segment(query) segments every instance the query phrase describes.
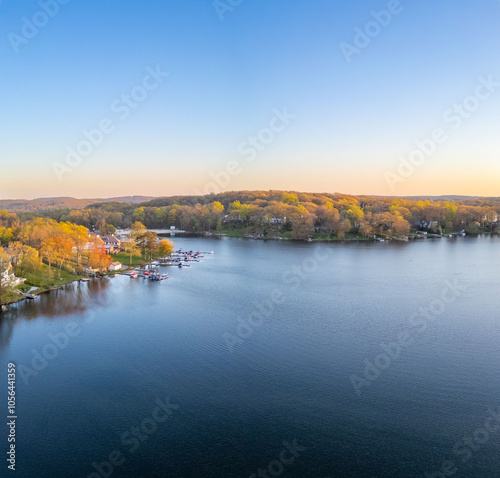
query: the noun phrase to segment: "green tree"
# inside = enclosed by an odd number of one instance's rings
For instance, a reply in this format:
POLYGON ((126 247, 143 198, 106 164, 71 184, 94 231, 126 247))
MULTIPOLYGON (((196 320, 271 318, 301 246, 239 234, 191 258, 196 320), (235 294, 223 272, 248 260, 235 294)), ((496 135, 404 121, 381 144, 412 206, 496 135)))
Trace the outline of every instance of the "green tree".
POLYGON ((133 218, 135 221, 143 223, 145 220, 145 211, 144 207, 138 207, 140 208, 136 208, 133 213, 133 218))
POLYGON ((140 257, 141 253, 140 249, 134 241, 127 241, 123 243, 125 250, 129 255, 129 265, 132 265, 132 257, 140 257))
POLYGON ((135 241, 137 242, 140 237, 145 234, 147 230, 143 223, 136 221, 131 225, 130 230, 130 238, 135 241))
POLYGON ((41 264, 39 254, 37 250, 28 246, 22 246, 21 252, 18 261, 18 267, 21 273, 21 274, 30 273, 34 273, 40 268, 41 264))
POLYGON ((298 198, 296 194, 290 193, 283 193, 282 198, 282 202, 289 205, 294 205, 298 204, 298 198))
POLYGON ((146 259, 150 261, 158 255, 159 251, 159 246, 158 237, 156 233, 151 231, 147 231, 147 232, 140 236, 137 243, 141 250, 143 255, 146 259))

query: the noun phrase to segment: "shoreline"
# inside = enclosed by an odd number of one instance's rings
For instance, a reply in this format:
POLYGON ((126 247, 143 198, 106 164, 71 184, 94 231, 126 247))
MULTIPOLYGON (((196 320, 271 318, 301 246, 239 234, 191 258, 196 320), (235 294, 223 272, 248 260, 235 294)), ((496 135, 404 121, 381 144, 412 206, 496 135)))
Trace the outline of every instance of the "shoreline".
MULTIPOLYGON (((222 239, 220 238, 271 241, 282 241, 302 243, 333 243, 338 244, 342 243, 395 242, 403 242, 407 243, 414 242, 419 242, 425 240, 451 239, 466 238, 473 238, 500 236, 500 235, 489 232, 478 234, 466 234, 462 235, 458 233, 446 235, 412 235, 405 238, 351 238, 339 239, 311 238, 310 240, 276 237, 266 237, 257 235, 247 234, 240 236, 229 236, 225 233, 209 233, 201 234, 191 233, 182 236, 185 237, 198 239, 202 238, 211 239, 222 239)), ((95 277, 79 276, 72 280, 66 280, 59 285, 46 289, 41 287, 28 293, 37 297, 45 293, 63 289, 64 285, 80 282, 85 278, 95 279, 95 277)), ((27 300, 31 300, 23 292, 23 296, 15 300, 0 304, 0 313, 5 311, 4 307, 27 300)), ((119 275, 123 275, 123 271, 109 271, 101 275, 100 273, 99 278, 119 275)))
MULTIPOLYGON (((37 297, 45 293, 51 292, 53 291, 62 290, 65 285, 81 281, 82 277, 72 280, 63 282, 58 286, 48 288, 38 287, 30 292, 26 293, 21 292, 23 296, 20 296, 18 299, 0 304, 1 307, 11 305, 22 301, 29 300, 34 300, 31 298, 27 297, 27 294, 37 297)), ((32 286, 35 287, 37 286, 32 286)))
POLYGON ((347 237, 343 239, 335 238, 310 237, 309 239, 296 239, 287 237, 275 236, 265 236, 261 234, 252 234, 248 233, 240 234, 233 234, 225 232, 219 233, 207 233, 201 234, 191 233, 183 237, 212 238, 219 238, 226 237, 232 239, 246 239, 270 241, 314 242, 344 243, 345 242, 389 242, 393 241, 400 242, 408 242, 432 239, 453 239, 469 237, 470 238, 478 238, 482 236, 500 236, 500 234, 489 232, 482 232, 476 234, 457 232, 439 235, 431 233, 422 234, 412 233, 408 236, 398 237, 383 236, 377 237, 347 237))

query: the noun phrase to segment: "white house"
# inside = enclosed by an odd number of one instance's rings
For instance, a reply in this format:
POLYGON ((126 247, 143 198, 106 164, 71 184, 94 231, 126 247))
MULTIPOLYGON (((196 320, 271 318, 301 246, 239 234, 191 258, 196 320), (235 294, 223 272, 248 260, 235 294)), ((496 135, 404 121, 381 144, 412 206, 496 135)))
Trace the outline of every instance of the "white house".
POLYGON ((113 235, 104 235, 106 236, 101 236, 100 238, 103 242, 108 253, 115 253, 120 252, 121 246, 121 241, 118 239, 113 235))
POLYGON ((25 279, 20 278, 16 277, 14 273, 12 272, 12 268, 10 264, 9 264, 8 268, 2 273, 0 275, 0 281, 3 286, 15 287, 16 286, 24 283, 25 279))
POLYGON ((109 265, 108 270, 111 271, 117 271, 122 269, 122 263, 120 262, 113 262, 109 265))

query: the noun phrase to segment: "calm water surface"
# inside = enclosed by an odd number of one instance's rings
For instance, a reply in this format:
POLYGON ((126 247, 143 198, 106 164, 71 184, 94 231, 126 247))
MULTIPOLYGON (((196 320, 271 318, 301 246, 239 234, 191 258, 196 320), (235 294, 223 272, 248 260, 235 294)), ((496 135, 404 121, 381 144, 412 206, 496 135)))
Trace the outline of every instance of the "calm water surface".
POLYGON ((440 470, 446 460, 454 461, 457 477, 498 477, 500 468, 500 432, 484 434, 490 411, 498 412, 500 406, 499 239, 486 238, 395 243, 324 245, 225 239, 175 239, 177 247, 216 252, 186 269, 168 268, 171 278, 158 284, 124 276, 68 285, 64 289, 14 307, 0 318, 0 354, 6 382, 6 363, 17 363, 17 478, 114 477, 237 478, 263 475, 304 478, 349 477, 424 477, 440 470), (293 448, 294 440, 300 448, 283 453, 285 442, 293 448), (390 345, 403 336, 406 347, 390 345), (462 444, 465 437, 472 437, 471 447, 462 444))

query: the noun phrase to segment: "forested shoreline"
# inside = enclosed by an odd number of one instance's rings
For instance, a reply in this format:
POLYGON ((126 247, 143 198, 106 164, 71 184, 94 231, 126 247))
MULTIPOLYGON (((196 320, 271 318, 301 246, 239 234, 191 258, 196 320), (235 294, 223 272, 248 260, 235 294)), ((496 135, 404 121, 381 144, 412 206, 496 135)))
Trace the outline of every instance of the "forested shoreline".
POLYGON ((43 291, 74 280, 89 271, 105 272, 112 260, 99 235, 111 235, 119 228, 131 228, 130 238, 121 243, 121 252, 131 265, 134 256, 146 261, 171 253, 173 243, 159 239, 156 233, 146 229, 174 229, 197 235, 216 234, 232 236, 276 239, 341 241, 346 240, 391 239, 404 240, 422 233, 440 236, 457 232, 464 234, 500 233, 498 217, 500 198, 471 198, 451 200, 417 199, 289 192, 285 191, 241 191, 204 196, 177 196, 161 198, 138 204, 114 201, 93 204, 81 209, 54 209, 40 212, 10 213, 6 210, 0 211, 0 296, 4 302, 17 299, 19 291, 26 292, 32 285, 43 291), (17 277, 27 278, 24 284, 8 288, 9 276, 13 281, 17 277))
POLYGON ((137 220, 149 228, 168 228, 172 227, 192 233, 200 234, 217 232, 237 235, 242 233, 302 240, 317 238, 343 239, 354 236, 366 238, 375 235, 383 237, 404 237, 416 230, 426 230, 438 234, 465 231, 471 234, 496 231, 500 206, 500 198, 471 198, 448 200, 417 199, 292 192, 284 191, 234 191, 203 196, 175 196, 156 199, 139 204, 122 202, 106 202, 93 204, 83 209, 61 209, 19 214, 20 218, 25 220, 37 217, 49 217, 59 222, 66 221, 86 227, 90 230, 108 228, 127 228, 137 220))
MULTIPOLYGON (((0 213, 0 304, 14 302, 23 298, 33 289, 37 289, 35 294, 60 287, 65 284, 87 276, 106 273, 114 257, 99 234, 82 225, 75 224, 69 221, 59 221, 46 217, 24 218, 3 209, 0 213)), ((140 263, 146 263, 158 257, 170 255, 174 247, 172 242, 158 237, 156 233, 149 231, 141 223, 137 222, 132 225, 128 240, 123 242, 118 241, 118 250, 112 250, 115 255, 123 251, 131 265, 134 257, 138 257, 140 263)), ((113 233, 114 227, 110 224, 103 224, 103 233, 113 233)))

